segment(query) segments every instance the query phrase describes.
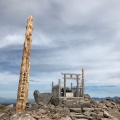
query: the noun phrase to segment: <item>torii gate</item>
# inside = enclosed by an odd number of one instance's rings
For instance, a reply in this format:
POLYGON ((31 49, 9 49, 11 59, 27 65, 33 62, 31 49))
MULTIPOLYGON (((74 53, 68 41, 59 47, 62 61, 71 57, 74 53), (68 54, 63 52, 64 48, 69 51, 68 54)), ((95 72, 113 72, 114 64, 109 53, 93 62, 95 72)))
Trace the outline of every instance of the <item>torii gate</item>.
POLYGON ((80 77, 79 77, 81 74, 71 73, 61 73, 63 76, 64 81, 63 83, 60 78, 58 81, 58 84, 56 85, 54 85, 53 81, 52 84, 52 93, 54 97, 63 98, 84 98, 84 68, 82 68, 82 75, 82 79, 80 82, 80 77), (66 81, 71 79, 76 80, 77 86, 75 86, 73 87, 71 82, 71 90, 70 88, 66 86, 66 81), (64 84, 64 86, 62 85, 60 84, 64 84))
MULTIPOLYGON (((79 77, 81 74, 71 73, 61 73, 64 77, 63 76, 64 82, 64 97, 66 97, 66 80, 68 79, 72 79, 76 80, 77 85, 76 90, 76 97, 79 97, 80 95, 80 91, 82 95, 83 98, 84 96, 84 68, 82 68, 82 80, 81 86, 79 86, 80 82, 79 83, 80 78, 79 77)), ((71 91, 73 89, 72 86, 72 82, 71 85, 71 91)), ((60 83, 59 81, 59 87, 60 85, 61 81, 60 83)))

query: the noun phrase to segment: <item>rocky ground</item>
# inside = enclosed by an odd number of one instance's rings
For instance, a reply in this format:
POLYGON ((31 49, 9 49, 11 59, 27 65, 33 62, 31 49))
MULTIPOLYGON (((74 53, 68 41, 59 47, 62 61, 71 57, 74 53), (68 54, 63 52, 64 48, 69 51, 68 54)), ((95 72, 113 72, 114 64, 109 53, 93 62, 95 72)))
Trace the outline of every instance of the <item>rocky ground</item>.
MULTIPOLYGON (((89 95, 85 95, 85 98, 83 99, 67 99, 62 100, 57 98, 52 98, 51 96, 51 99, 48 104, 46 99, 44 104, 44 102, 41 102, 45 100, 42 97, 42 101, 41 101, 36 98, 35 100, 36 102, 26 104, 26 109, 24 113, 16 114, 15 113, 15 107, 13 107, 13 105, 6 106, 0 105, 0 120, 120 120, 120 99, 119 97, 116 101, 110 100, 112 99, 107 99, 100 102, 91 99, 89 95)), ((45 96, 47 95, 42 95, 45 96)))

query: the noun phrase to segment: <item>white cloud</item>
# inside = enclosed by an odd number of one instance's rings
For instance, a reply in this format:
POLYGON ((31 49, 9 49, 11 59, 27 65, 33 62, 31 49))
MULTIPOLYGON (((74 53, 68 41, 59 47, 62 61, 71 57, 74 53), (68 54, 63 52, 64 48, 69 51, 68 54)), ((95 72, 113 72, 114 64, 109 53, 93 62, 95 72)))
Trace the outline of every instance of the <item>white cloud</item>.
POLYGON ((62 77, 60 73, 65 72, 81 73, 81 68, 84 67, 85 69, 85 85, 120 85, 119 76, 115 73, 120 73, 120 59, 119 55, 120 51, 119 47, 120 41, 120 18, 119 13, 120 9, 120 5, 118 0, 114 1, 104 0, 99 1, 93 0, 82 0, 84 1, 76 0, 52 0, 52 2, 48 0, 42 1, 30 1, 20 2, 12 0, 12 2, 4 2, 2 5, 7 7, 0 7, 3 12, 1 16, 1 27, 7 32, 1 32, 0 47, 0 58, 1 56, 0 64, 4 64, 6 72, 0 72, 0 81, 3 85, 7 83, 10 84, 14 82, 19 80, 19 75, 14 74, 14 72, 8 72, 7 67, 11 68, 13 65, 18 68, 18 63, 21 63, 21 57, 18 61, 18 51, 15 53, 17 57, 13 56, 8 51, 9 51, 8 47, 13 50, 15 46, 22 48, 24 43, 25 37, 24 33, 22 29, 25 28, 26 22, 27 17, 32 14, 34 19, 34 25, 32 46, 31 53, 31 73, 30 79, 40 81, 36 82, 31 81, 30 84, 35 85, 39 84, 41 86, 46 84, 50 87, 52 81, 54 81, 57 85, 58 81, 57 80, 62 77), (14 4, 19 4, 19 6, 14 6, 14 4), (111 74, 116 77, 110 77, 111 74), (9 65, 6 67, 6 63, 9 65))
MULTIPOLYGON (((23 46, 25 39, 25 35, 23 34, 24 35, 20 34, 13 33, 15 34, 9 34, 7 35, 3 38, 2 38, 0 42, 1 42, 0 47, 1 48, 9 47, 10 46, 15 46, 13 47, 18 46, 23 46)), ((53 40, 43 33, 42 32, 38 33, 38 32, 34 34, 32 40, 32 45, 35 46, 48 46, 53 45, 53 40)))
POLYGON ((4 72, 0 72, 0 84, 9 84, 18 83, 19 81, 19 75, 14 74, 8 71, 4 72))
POLYGON ((25 39, 22 35, 16 34, 11 34, 13 35, 8 35, 4 37, 1 41, 0 48, 2 48, 13 45, 19 45, 23 44, 24 39, 25 39))
MULTIPOLYGON (((35 46, 33 45, 38 46, 44 47, 43 46, 47 47, 53 45, 53 39, 40 31, 35 31, 37 32, 33 34, 33 38, 32 45, 35 46)), ((34 46, 34 48, 35 48, 35 47, 34 46)))

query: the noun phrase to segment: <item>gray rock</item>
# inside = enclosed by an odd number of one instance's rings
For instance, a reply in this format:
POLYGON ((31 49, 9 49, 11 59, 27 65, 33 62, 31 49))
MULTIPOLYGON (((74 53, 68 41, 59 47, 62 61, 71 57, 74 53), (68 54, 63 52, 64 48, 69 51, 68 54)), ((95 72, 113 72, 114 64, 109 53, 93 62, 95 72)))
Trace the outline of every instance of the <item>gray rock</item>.
POLYGON ((51 103, 56 106, 61 105, 62 101, 62 99, 58 98, 52 98, 51 103))
POLYGON ((40 114, 45 114, 46 112, 47 111, 43 109, 39 109, 37 113, 40 114))
POLYGON ((85 94, 84 97, 85 98, 89 99, 90 101, 91 99, 91 98, 89 94, 85 94))
POLYGON ((37 90, 34 91, 34 96, 35 102, 39 103, 40 102, 44 102, 42 103, 47 104, 51 101, 52 95, 51 93, 39 93, 39 91, 37 90))
POLYGON ((103 115, 105 118, 110 118, 111 115, 106 111, 105 112, 104 110, 103 115))
POLYGON ((82 118, 80 119, 74 119, 77 120, 89 120, 87 119, 82 118))
POLYGON ((35 120, 31 115, 23 113, 18 113, 20 114, 16 114, 10 117, 10 120, 35 120))
POLYGON ((115 102, 119 104, 120 104, 120 97, 118 97, 115 102))
POLYGON ((39 97, 39 101, 37 102, 44 102, 42 103, 47 104, 51 101, 52 95, 51 93, 41 93, 39 97))
POLYGON ((43 106, 44 106, 44 103, 42 102, 38 102, 38 105, 43 106))
POLYGON ((9 105, 7 105, 6 108, 8 109, 13 107, 15 105, 11 104, 9 105))
POLYGON ((91 108, 91 106, 90 102, 83 102, 85 103, 81 103, 80 106, 82 109, 84 107, 91 108))
POLYGON ((112 102, 113 101, 111 97, 106 98, 107 101, 111 101, 112 102))
POLYGON ((81 101, 75 100, 64 100, 63 102, 64 106, 65 106, 69 108, 81 108, 85 107, 90 108, 91 106, 90 101, 80 100, 81 101))
POLYGON ((6 113, 0 113, 0 117, 4 115, 6 113))
POLYGON ((83 112, 88 111, 89 111, 89 112, 94 110, 95 109, 91 108, 84 107, 82 108, 83 112))
POLYGON ((58 120, 73 120, 68 116, 64 117, 63 117, 60 119, 58 120))
POLYGON ((99 119, 103 118, 103 112, 101 112, 97 115, 97 119, 99 119))
POLYGON ((69 108, 70 112, 72 112, 81 113, 82 111, 82 109, 80 108, 69 108))
POLYGON ((91 112, 87 111, 86 110, 83 114, 87 116, 90 116, 91 112))
POLYGON ((70 115, 76 118, 80 118, 78 119, 83 118, 88 118, 88 117, 84 115, 74 114, 72 115, 70 115))
POLYGON ((97 116, 99 115, 95 113, 91 113, 91 116, 95 118, 99 117, 97 116))
POLYGON ((113 120, 119 120, 113 116, 106 111, 104 111, 103 114, 105 118, 111 118, 113 120))
POLYGON ((38 90, 35 90, 33 94, 34 96, 35 102, 39 102, 39 96, 40 94, 38 90))
POLYGON ((110 120, 112 119, 106 118, 102 118, 99 120, 110 120))

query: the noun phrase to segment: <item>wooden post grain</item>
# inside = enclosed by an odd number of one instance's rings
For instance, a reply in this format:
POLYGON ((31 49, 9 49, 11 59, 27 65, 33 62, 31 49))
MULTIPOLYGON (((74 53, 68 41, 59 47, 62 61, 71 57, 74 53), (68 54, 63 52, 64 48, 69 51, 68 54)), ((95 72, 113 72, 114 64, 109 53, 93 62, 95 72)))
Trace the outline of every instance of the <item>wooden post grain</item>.
POLYGON ((66 97, 66 74, 64 74, 64 97, 66 97))
POLYGON ((26 30, 25 39, 23 51, 22 60, 20 74, 19 82, 18 87, 17 99, 16 108, 16 113, 19 113, 24 112, 26 104, 26 103, 28 100, 28 96, 29 80, 30 64, 30 51, 32 40, 33 23, 33 17, 31 16, 29 16, 27 21, 26 30))
POLYGON ((82 68, 82 95, 84 98, 84 68, 82 68))
POLYGON ((59 78, 58 83, 58 88, 59 86, 58 90, 59 88, 59 93, 58 97, 61 97, 61 80, 59 78))
POLYGON ((76 89, 77 96, 75 97, 79 97, 79 82, 78 75, 76 75, 77 79, 77 91, 76 89))

